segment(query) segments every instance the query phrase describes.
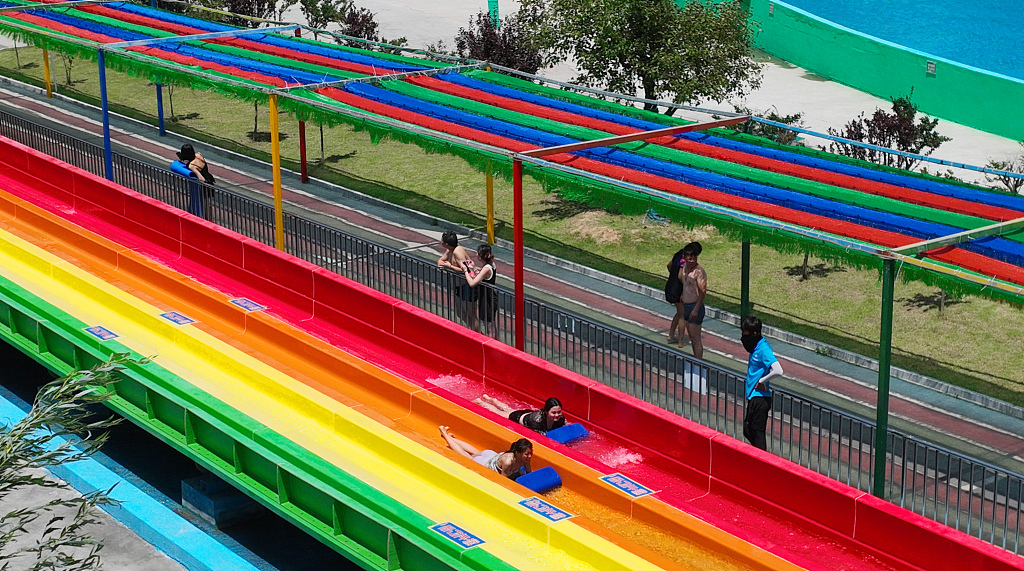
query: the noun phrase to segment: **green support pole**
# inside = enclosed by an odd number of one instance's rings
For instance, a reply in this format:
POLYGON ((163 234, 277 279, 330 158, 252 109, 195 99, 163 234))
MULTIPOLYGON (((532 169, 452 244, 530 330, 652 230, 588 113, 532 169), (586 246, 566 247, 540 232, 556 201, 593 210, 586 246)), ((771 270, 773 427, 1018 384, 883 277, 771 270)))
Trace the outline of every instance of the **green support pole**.
POLYGON ((751 308, 749 292, 750 272, 750 244, 749 240, 742 241, 741 256, 741 282, 740 305, 740 318, 748 316, 751 312, 751 308))
POLYGON ((488 0, 488 8, 491 19, 495 27, 499 27, 499 9, 498 0, 488 0))
POLYGON ((891 355, 895 272, 895 259, 885 259, 883 264, 881 322, 880 327, 878 387, 875 446, 874 476, 872 482, 872 494, 885 500, 885 482, 887 451, 889 390, 891 355))

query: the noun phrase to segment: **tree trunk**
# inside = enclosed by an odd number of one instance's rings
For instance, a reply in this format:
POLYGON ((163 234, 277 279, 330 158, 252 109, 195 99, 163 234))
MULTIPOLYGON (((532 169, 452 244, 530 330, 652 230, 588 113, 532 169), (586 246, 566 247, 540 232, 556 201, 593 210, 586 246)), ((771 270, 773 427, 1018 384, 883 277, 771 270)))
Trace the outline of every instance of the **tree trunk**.
POLYGON ((255 142, 256 136, 258 129, 258 103, 254 103, 254 127, 252 132, 253 134, 253 139, 255 142))
POLYGON ((939 308, 940 314, 943 314, 947 295, 944 289, 940 289, 939 296, 939 308))
POLYGON ((809 253, 805 253, 802 270, 802 274, 801 281, 805 281, 809 279, 808 270, 809 253))
POLYGON ((325 160, 325 151, 324 134, 324 130, 322 122, 319 126, 320 134, 320 140, 321 160, 322 164, 325 160))
POLYGON ((168 100, 169 104, 170 114, 170 119, 172 122, 175 121, 175 114, 173 106, 173 85, 167 85, 168 100))

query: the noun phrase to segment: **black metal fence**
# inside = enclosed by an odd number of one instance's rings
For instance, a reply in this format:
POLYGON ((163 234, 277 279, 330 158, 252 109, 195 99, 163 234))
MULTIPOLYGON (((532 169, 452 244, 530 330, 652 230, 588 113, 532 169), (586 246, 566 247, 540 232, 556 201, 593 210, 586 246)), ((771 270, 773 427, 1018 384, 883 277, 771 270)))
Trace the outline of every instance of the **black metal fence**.
MULTIPOLYGON (((525 351, 735 438, 742 438, 745 378, 732 371, 688 357, 682 353, 567 311, 527 298, 525 351)), ((1022 476, 890 429, 886 497, 898 505, 1016 553, 1020 551, 1022 476)), ((464 279, 432 263, 285 211, 284 216, 285 249, 296 256, 450 320, 457 321, 511 344, 513 292, 500 287, 482 286, 481 293, 497 305, 492 320, 483 322, 472 304, 461 303, 452 293, 464 279)), ((768 449, 782 457, 866 492, 872 488, 874 422, 830 408, 807 397, 775 389, 768 449)), ((274 206, 229 190, 209 186, 117 153, 113 161, 114 181, 264 243, 274 244, 274 206)), ((103 176, 103 148, 0 111, 0 134, 96 174, 103 176)))

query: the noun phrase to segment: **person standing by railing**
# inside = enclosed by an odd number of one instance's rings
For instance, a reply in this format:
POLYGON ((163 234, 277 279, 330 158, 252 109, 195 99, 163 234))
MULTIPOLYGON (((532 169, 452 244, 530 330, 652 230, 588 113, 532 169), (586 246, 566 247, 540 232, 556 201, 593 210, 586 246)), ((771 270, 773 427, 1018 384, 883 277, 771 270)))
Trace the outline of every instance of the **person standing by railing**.
MULTIPOLYGON (((465 248, 459 245, 457 236, 454 231, 449 230, 442 234, 441 243, 446 250, 438 260, 438 267, 447 268, 466 275, 475 274, 476 270, 474 264, 465 248)), ((456 299, 455 304, 456 316, 473 330, 477 330, 477 288, 470 285, 466 280, 454 287, 456 299)))
POLYGON ((678 333, 678 348, 682 349, 688 336, 695 357, 701 360, 703 355, 702 332, 702 325, 706 312, 704 303, 707 289, 707 275, 705 270, 697 261, 702 249, 700 242, 692 242, 683 247, 683 262, 678 269, 678 278, 682 285, 681 295, 678 303, 676 303, 677 313, 681 318, 681 322, 675 321, 679 325, 684 325, 685 337, 683 330, 678 333))
POLYGON ((744 418, 744 438, 754 446, 767 451, 767 422, 772 406, 772 394, 769 384, 770 379, 783 375, 783 370, 767 341, 762 337, 762 321, 755 316, 751 315, 744 318, 741 324, 741 342, 749 354, 745 388, 745 395, 747 403, 744 418))

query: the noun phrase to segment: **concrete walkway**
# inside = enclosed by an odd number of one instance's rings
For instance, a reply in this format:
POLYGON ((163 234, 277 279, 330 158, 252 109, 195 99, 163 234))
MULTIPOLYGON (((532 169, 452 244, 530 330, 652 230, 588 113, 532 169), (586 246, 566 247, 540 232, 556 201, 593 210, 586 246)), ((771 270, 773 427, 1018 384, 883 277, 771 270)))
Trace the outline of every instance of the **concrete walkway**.
MULTIPOLYGON (((927 379, 906 375, 912 382, 895 377, 892 382, 891 425, 895 428, 1019 473, 1024 471, 1024 411, 1001 403, 927 379)), ((526 262, 527 294, 603 322, 660 344, 671 313, 660 292, 532 251, 526 262)), ((405 251, 431 261, 437 259, 439 234, 449 223, 322 182, 300 183, 296 173, 284 172, 285 200, 309 216, 349 232, 405 251)), ((874 416, 876 372, 870 369, 871 361, 861 358, 861 366, 823 355, 812 342, 781 332, 774 332, 773 344, 788 374, 778 385, 871 420, 874 416)), ((48 100, 36 89, 9 82, 0 85, 1 108, 102 146, 98 109, 58 97, 48 100)), ((115 151, 164 167, 183 142, 192 142, 171 134, 158 138, 155 128, 129 119, 113 117, 112 130, 115 151)), ((199 145, 201 151, 217 168, 219 182, 238 191, 267 196, 271 195, 270 166, 224 150, 199 145)), ((739 371, 744 370, 746 355, 738 343, 734 316, 714 311, 705 325, 708 361, 739 371)), ((496 249, 502 285, 510 286, 512 256, 508 244, 499 243, 496 249)), ((484 237, 477 231, 467 244, 473 248, 484 237)))

